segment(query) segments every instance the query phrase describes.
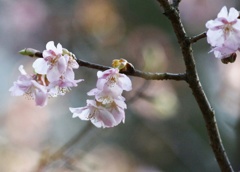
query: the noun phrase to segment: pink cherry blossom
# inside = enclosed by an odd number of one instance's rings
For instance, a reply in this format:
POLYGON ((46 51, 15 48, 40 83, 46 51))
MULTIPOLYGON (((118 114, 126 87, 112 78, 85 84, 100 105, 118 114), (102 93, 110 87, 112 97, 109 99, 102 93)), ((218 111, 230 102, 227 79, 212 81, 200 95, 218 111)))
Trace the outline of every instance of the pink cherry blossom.
POLYGON ((103 90, 107 89, 108 90, 112 90, 112 92, 117 94, 119 95, 121 94, 123 90, 130 91, 132 88, 132 84, 130 79, 124 74, 119 73, 119 70, 116 68, 112 68, 102 72, 103 71, 98 71, 97 73, 98 79, 97 83, 97 87, 99 90, 103 90))
POLYGON ((120 95, 115 94, 115 93, 108 90, 100 90, 96 88, 95 88, 91 90, 87 93, 90 96, 95 96, 95 99, 99 102, 100 102, 104 105, 109 104, 117 100, 124 101, 125 101, 125 98, 120 95))
POLYGON ((66 49, 64 49, 64 52, 61 44, 56 45, 58 46, 56 48, 53 41, 51 41, 46 44, 46 50, 43 51, 43 58, 36 59, 34 63, 33 64, 33 69, 34 67, 36 73, 42 74, 46 74, 47 75, 47 79, 51 82, 56 81, 63 75, 65 75, 65 73, 67 70, 72 72, 73 74, 73 69, 77 69, 79 66, 75 59, 74 59, 66 49))
POLYGON ((45 85, 41 85, 45 83, 44 78, 38 75, 30 75, 26 73, 22 65, 19 68, 21 75, 19 76, 17 81, 15 81, 13 85, 9 90, 11 93, 11 95, 16 96, 27 95, 34 98, 32 99, 34 99, 37 106, 44 106, 47 104, 47 100, 48 96, 47 90, 45 85))
POLYGON ((75 108, 70 108, 70 110, 73 114, 73 117, 78 117, 83 120, 90 120, 97 128, 104 127, 102 128, 109 127, 113 127, 117 125, 121 122, 125 122, 125 111, 124 111, 127 107, 125 103, 125 98, 121 96, 123 90, 130 91, 132 88, 132 84, 130 79, 124 74, 120 74, 118 69, 112 68, 102 72, 98 70, 97 77, 98 75, 97 88, 90 90, 87 94, 90 96, 94 96, 96 100, 87 100, 87 106, 83 107, 75 108))
POLYGON ((59 80, 55 81, 49 83, 48 87, 49 91, 49 94, 53 97, 57 97, 59 95, 64 95, 71 90, 71 87, 77 87, 79 82, 85 81, 82 79, 76 80, 72 79, 72 80, 69 79, 64 77, 60 77, 59 80))
POLYGON ((46 45, 46 50, 43 51, 43 58, 39 58, 33 63, 33 67, 37 73, 42 74, 47 74, 48 71, 54 66, 58 67, 58 65, 61 71, 62 66, 65 66, 60 62, 64 63, 63 57, 59 62, 59 58, 62 57, 62 45, 60 44, 58 44, 56 48, 53 41, 49 41, 46 45))
POLYGON ((113 103, 112 102, 111 106, 108 107, 109 113, 110 111, 112 115, 113 115, 117 125, 122 121, 124 124, 125 120, 125 113, 124 109, 128 108, 127 107, 124 101, 116 99, 115 99, 113 103))
POLYGON ((216 19, 215 20, 211 20, 206 23, 206 27, 208 28, 207 35, 207 39, 208 43, 214 48, 212 50, 217 58, 223 58, 227 57, 233 53, 235 53, 240 47, 240 20, 238 19, 239 13, 236 9, 230 7, 229 14, 226 7, 224 6, 219 13, 216 19))
POLYGON ((222 46, 213 48, 210 52, 214 52, 215 57, 221 59, 229 57, 230 55, 236 52, 236 50, 231 48, 232 47, 228 47, 224 45, 222 46))
POLYGON ((87 100, 87 106, 83 107, 75 108, 71 108, 70 106, 69 110, 73 113, 73 118, 78 117, 82 120, 91 120, 91 121, 95 126, 99 128, 103 127, 104 128, 113 127, 117 125, 122 121, 124 122, 125 118, 125 115, 124 110, 117 106, 116 105, 111 107, 111 112, 105 107, 98 103, 97 101, 93 100, 87 100))

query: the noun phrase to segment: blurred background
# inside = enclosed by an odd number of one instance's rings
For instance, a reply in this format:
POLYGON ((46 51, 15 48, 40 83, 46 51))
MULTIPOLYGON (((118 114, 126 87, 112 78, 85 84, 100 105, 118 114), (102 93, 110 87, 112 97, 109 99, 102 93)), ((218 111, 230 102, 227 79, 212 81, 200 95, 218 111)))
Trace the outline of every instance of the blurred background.
MULTIPOLYGON (((87 97, 86 93, 96 86, 96 70, 81 67, 76 71, 78 79, 86 79, 64 97, 49 99, 48 105, 43 108, 36 107, 34 102, 26 97, 11 97, 8 90, 19 75, 18 67, 23 64, 28 73, 32 72, 33 59, 19 55, 18 51, 24 48, 33 48, 43 51, 48 41, 53 40, 55 44, 60 43, 79 58, 91 62, 110 66, 113 59, 120 58, 125 58, 139 70, 154 72, 168 72, 179 73, 185 71, 184 65, 175 36, 169 22, 162 13, 160 6, 155 0, 54 0, 0 0, 0 77, 1 81, 0 92, 0 172, 33 172, 37 171, 50 172, 173 172, 191 171, 196 172, 213 172, 220 171, 210 146, 203 118, 187 84, 182 81, 146 81, 140 78, 131 77, 133 84, 133 91, 123 93, 127 100, 126 122, 114 128, 108 129, 96 129, 90 122, 73 119, 68 108, 85 106, 87 97)), ((209 52, 210 47, 203 38, 193 46, 197 67, 203 87, 214 109, 225 149, 235 170, 240 170, 240 63, 238 58, 234 64, 224 65, 209 52)), ((189 35, 194 36, 206 30, 205 25, 206 21, 216 18, 217 14, 224 5, 240 9, 240 1, 214 0, 184 0, 179 4, 183 23, 189 35)))

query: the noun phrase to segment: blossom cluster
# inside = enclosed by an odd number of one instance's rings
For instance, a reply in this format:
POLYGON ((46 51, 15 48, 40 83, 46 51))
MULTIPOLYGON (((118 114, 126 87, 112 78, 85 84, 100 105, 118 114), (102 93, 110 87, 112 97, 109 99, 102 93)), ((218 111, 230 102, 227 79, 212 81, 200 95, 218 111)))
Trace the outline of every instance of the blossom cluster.
MULTIPOLYGON (((66 49, 62 48, 61 44, 54 45, 54 41, 51 41, 46 44, 46 48, 40 56, 43 58, 39 58, 34 61, 32 66, 34 70, 34 74, 27 74, 22 65, 19 67, 20 75, 9 90, 13 96, 19 96, 26 95, 34 99, 37 106, 46 106, 49 97, 55 97, 65 95, 72 87, 76 87, 83 79, 75 80, 75 74, 73 70, 79 68, 76 57, 66 49)), ((78 117, 83 120, 90 120, 97 127, 113 127, 125 121, 125 111, 126 107, 125 99, 122 95, 123 91, 130 91, 132 88, 131 80, 124 74, 120 73, 120 71, 134 70, 133 66, 123 59, 113 61, 113 67, 105 71, 98 71, 97 74, 98 80, 95 88, 86 93, 90 96, 94 96, 95 99, 87 100, 87 106, 75 108, 70 107, 69 109, 73 114, 73 118, 78 117)), ((21 54, 34 57, 39 51, 30 48, 20 51, 21 54)))
MULTIPOLYGON (((97 128, 104 127, 102 128, 109 127, 113 127, 117 125, 122 121, 124 124, 125 118, 125 113, 124 111, 127 107, 125 103, 125 99, 122 95, 123 90, 128 91, 132 90, 132 84, 130 79, 124 74, 119 73, 119 68, 111 68, 103 72, 98 70, 97 74, 98 79, 97 83, 95 88, 86 93, 90 96, 94 96, 95 99, 87 100, 87 105, 84 107, 73 108, 69 108, 72 113, 74 118, 78 117, 83 120, 90 120, 97 128)), ((121 62, 118 67, 122 67, 121 62)))
POLYGON ((228 12, 226 6, 224 6, 218 14, 216 19, 215 20, 211 20, 206 23, 206 27, 208 28, 207 35, 207 40, 209 44, 213 47, 211 51, 209 52, 213 52, 216 58, 222 59, 231 57, 235 57, 236 59, 236 53, 240 48, 240 19, 238 19, 239 15, 239 12, 234 8, 230 8, 229 13, 228 12))
POLYGON ((35 60, 33 64, 34 72, 33 74, 27 74, 22 65, 19 67, 20 75, 17 81, 14 82, 12 87, 9 90, 13 96, 19 96, 26 95, 34 99, 37 106, 45 106, 47 103, 49 97, 56 97, 59 95, 63 95, 71 89, 71 87, 76 87, 79 82, 83 81, 83 79, 75 80, 75 75, 73 69, 77 69, 79 66, 76 60, 72 54, 65 49, 59 43, 56 48, 54 44, 55 42, 51 41, 46 44, 46 50, 44 50, 42 54, 43 58, 39 58, 35 60))

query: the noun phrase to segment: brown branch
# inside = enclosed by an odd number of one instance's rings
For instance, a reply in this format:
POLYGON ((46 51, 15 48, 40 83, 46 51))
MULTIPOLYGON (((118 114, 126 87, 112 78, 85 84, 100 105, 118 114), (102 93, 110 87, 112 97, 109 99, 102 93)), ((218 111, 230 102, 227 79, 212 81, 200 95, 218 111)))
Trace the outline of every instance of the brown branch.
POLYGON ((190 43, 194 43, 201 39, 206 38, 207 34, 206 36, 206 32, 204 32, 191 38, 190 39, 190 43))
POLYGON ((210 104, 201 85, 196 68, 194 58, 192 52, 192 47, 191 43, 195 42, 190 40, 198 40, 196 39, 189 39, 182 24, 178 10, 171 6, 167 0, 158 0, 164 10, 164 14, 168 17, 172 25, 180 46, 185 64, 186 68, 187 77, 187 81, 199 106, 204 118, 206 126, 210 140, 210 143, 216 158, 221 171, 226 172, 232 172, 233 170, 226 153, 219 133, 217 124, 216 122, 215 113, 210 104))
POLYGON ((174 7, 178 7, 180 2, 182 1, 180 0, 173 0, 172 6, 173 4, 174 7))
MULTIPOLYGON (((131 71, 123 72, 122 73, 126 74, 126 75, 138 77, 148 80, 174 80, 178 81, 185 80, 186 82, 186 73, 158 73, 144 72, 139 70, 135 70, 134 67, 131 71)), ((79 65, 85 67, 100 70, 104 71, 105 70, 110 69, 110 67, 97 64, 88 62, 80 59, 77 59, 74 55, 74 57, 79 65)), ((22 50, 21 49, 20 54, 25 55, 32 57, 42 58, 43 57, 41 52, 37 50, 30 48, 26 48, 22 50)))
MULTIPOLYGON (((125 74, 131 76, 140 77, 147 80, 174 80, 178 81, 182 80, 186 80, 186 74, 184 73, 176 73, 178 74, 172 73, 157 73, 145 72, 138 70, 133 70, 135 71, 127 72, 122 72, 125 74)), ((110 67, 92 63, 88 62, 78 59, 77 60, 78 64, 81 66, 82 66, 99 70, 106 70, 110 68, 110 67)))

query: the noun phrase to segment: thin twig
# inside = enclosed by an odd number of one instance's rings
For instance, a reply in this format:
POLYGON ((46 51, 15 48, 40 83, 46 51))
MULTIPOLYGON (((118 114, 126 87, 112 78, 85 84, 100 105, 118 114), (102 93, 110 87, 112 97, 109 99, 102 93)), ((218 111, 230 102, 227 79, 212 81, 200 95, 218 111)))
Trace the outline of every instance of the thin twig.
POLYGON ((204 32, 200 34, 190 38, 190 43, 194 43, 201 39, 206 38, 207 34, 206 36, 206 32, 204 32))
POLYGON ((164 13, 170 20, 179 43, 182 53, 186 68, 187 77, 187 81, 200 108, 203 115, 210 140, 210 143, 216 158, 221 171, 226 172, 232 172, 233 170, 227 155, 224 148, 219 132, 218 127, 216 122, 215 113, 210 104, 201 85, 196 68, 194 58, 192 52, 192 45, 191 39, 188 38, 184 28, 181 21, 179 12, 175 8, 171 6, 167 0, 158 0, 158 1, 164 9, 164 13))
MULTIPOLYGON (((133 70, 135 71, 127 72, 122 72, 125 74, 131 76, 139 77, 148 80, 174 80, 178 81, 182 80, 186 80, 186 74, 184 73, 157 73, 145 72, 138 70, 133 70)), ((94 69, 101 70, 106 70, 110 68, 110 67, 97 64, 84 61, 84 60, 77 59, 78 64, 81 66, 82 66, 94 69)))
MULTIPOLYGON (((180 81, 185 80, 186 82, 187 76, 186 78, 186 73, 157 73, 145 72, 138 70, 133 69, 132 71, 126 72, 121 72, 127 75, 132 76, 139 77, 148 80, 173 80, 180 81)), ((80 59, 78 59, 75 57, 74 57, 79 65, 85 67, 99 70, 103 71, 109 69, 110 69, 110 67, 97 64, 88 62, 80 59)), ((41 52, 37 50, 31 48, 27 48, 21 51, 23 51, 24 52, 28 50, 33 50, 30 56, 30 57, 34 57, 41 58, 43 57, 41 52)), ((27 54, 22 54, 25 55, 27 54)), ((28 55, 29 57, 29 54, 28 55)))
POLYGON ((75 136, 59 149, 56 152, 52 154, 50 158, 55 159, 57 159, 63 155, 66 150, 75 144, 82 138, 91 130, 93 126, 92 123, 88 122, 85 127, 78 132, 75 136))
POLYGON ((134 95, 135 96, 133 96, 129 99, 127 103, 128 103, 128 105, 135 102, 140 96, 141 98, 142 93, 143 95, 144 90, 146 90, 150 84, 150 82, 148 81, 144 81, 144 82, 141 86, 136 92, 134 95))
POLYGON ((39 163, 36 171, 40 171, 39 172, 49 164, 58 159, 62 159, 60 158, 64 157, 64 152, 65 154, 66 150, 73 146, 75 144, 88 133, 91 129, 93 125, 89 122, 84 128, 79 131, 76 135, 60 148, 57 151, 50 155, 46 157, 45 156, 41 159, 39 163))

